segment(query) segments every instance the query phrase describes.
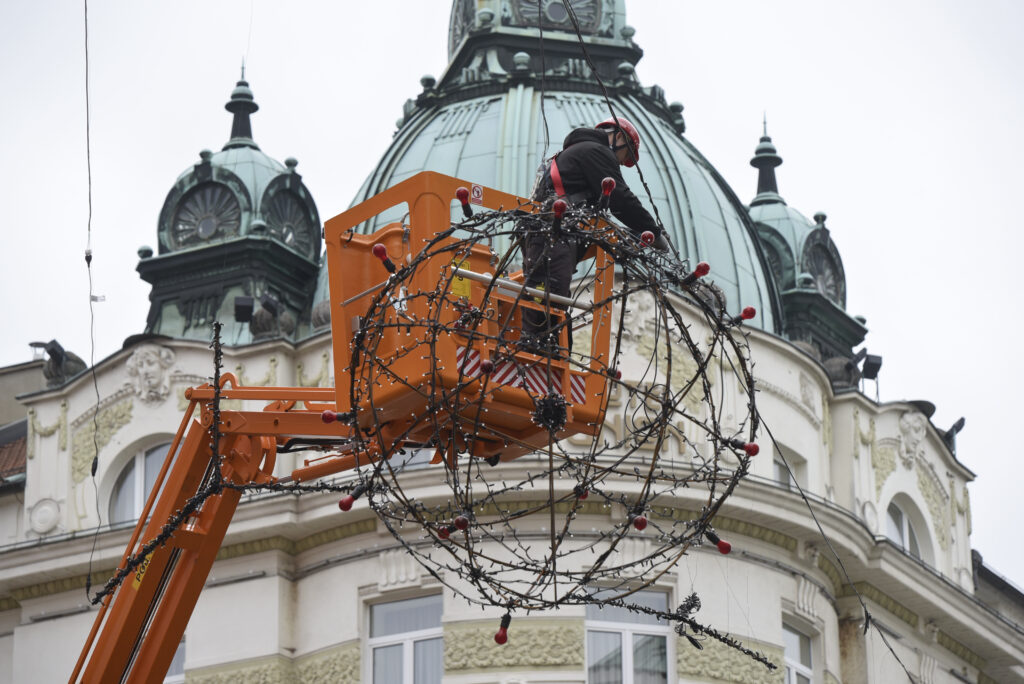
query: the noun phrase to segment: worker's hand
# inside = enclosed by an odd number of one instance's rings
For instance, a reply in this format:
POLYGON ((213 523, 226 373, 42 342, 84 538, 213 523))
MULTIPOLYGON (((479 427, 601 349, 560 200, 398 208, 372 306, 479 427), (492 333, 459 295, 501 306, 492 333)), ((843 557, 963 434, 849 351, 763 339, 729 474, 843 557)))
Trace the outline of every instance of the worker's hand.
POLYGON ((664 231, 660 231, 651 245, 656 249, 663 252, 670 252, 670 244, 664 231))

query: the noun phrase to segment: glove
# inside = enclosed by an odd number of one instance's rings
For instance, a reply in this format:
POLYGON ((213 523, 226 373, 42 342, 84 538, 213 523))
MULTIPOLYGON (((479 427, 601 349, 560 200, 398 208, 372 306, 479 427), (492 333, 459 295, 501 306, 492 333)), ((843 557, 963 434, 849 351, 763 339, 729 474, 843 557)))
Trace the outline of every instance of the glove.
POLYGON ((662 252, 670 252, 670 244, 665 231, 660 231, 651 246, 662 252))

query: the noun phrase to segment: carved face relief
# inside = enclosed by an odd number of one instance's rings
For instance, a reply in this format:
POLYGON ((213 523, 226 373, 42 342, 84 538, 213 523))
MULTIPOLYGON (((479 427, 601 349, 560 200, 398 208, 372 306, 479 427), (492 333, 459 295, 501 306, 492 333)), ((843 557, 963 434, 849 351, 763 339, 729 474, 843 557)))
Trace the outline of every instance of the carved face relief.
POLYGON ((156 403, 165 400, 170 393, 170 367, 174 360, 174 353, 171 349, 155 345, 143 345, 136 349, 129 358, 126 364, 134 392, 144 403, 156 403))
POLYGON ((927 420, 924 415, 918 412, 911 411, 903 414, 899 420, 900 438, 899 452, 903 465, 909 468, 913 466, 914 459, 918 456, 923 456, 924 450, 923 441, 925 436, 927 420))

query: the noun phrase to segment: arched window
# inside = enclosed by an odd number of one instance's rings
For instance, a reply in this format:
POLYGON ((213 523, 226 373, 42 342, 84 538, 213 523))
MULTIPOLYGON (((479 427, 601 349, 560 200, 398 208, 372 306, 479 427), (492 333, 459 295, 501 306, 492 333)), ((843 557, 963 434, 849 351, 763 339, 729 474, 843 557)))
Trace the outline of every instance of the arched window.
POLYGON ((109 521, 111 525, 137 519, 154 484, 167 454, 170 444, 165 443, 136 453, 129 461, 120 474, 114 486, 109 506, 109 521))
POLYGON ((921 552, 917 534, 909 518, 896 503, 892 501, 887 508, 886 525, 886 536, 903 548, 916 558, 921 559, 921 552))

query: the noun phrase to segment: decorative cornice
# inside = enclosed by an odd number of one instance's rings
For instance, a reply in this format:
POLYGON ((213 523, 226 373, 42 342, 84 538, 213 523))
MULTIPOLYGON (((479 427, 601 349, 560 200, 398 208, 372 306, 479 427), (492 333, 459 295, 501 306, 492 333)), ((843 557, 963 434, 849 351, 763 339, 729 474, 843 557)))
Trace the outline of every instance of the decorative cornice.
POLYGON ((855 582, 852 587, 848 585, 843 585, 837 595, 843 597, 854 596, 858 591, 862 597, 870 599, 889 612, 915 629, 919 623, 919 616, 888 595, 867 582, 855 582))
POLYGON ((495 620, 445 625, 444 640, 444 660, 446 674, 458 671, 502 670, 512 667, 542 667, 546 669, 578 669, 584 665, 584 620, 567 620, 552 618, 544 620, 516 620, 509 634, 508 643, 500 646, 494 643, 495 620))
POLYGON ((754 538, 790 551, 796 551, 799 541, 795 538, 772 529, 737 519, 718 516, 714 518, 715 528, 720 531, 727 531, 754 538))
POLYGON ((0 612, 17 609, 21 606, 15 599, 8 597, 0 598, 0 612))
POLYGON ((331 542, 362 534, 376 531, 376 518, 365 519, 342 525, 296 540, 291 540, 281 536, 277 536, 230 545, 221 548, 217 556, 217 560, 224 560, 271 551, 281 551, 289 555, 293 556, 331 542))
POLYGON ((980 670, 984 669, 987 662, 972 650, 940 629, 937 634, 937 642, 947 650, 972 666, 980 670))
MULTIPOLYGON (((12 590, 10 595, 19 603, 23 601, 84 588, 86 584, 87 574, 49 581, 12 590)), ((92 573, 91 586, 101 586, 108 580, 113 567, 92 573)))
POLYGON ((824 572, 832 583, 834 594, 839 595, 843 587, 844 583, 842 578, 838 569, 825 554, 819 554, 817 562, 817 568, 824 572))

